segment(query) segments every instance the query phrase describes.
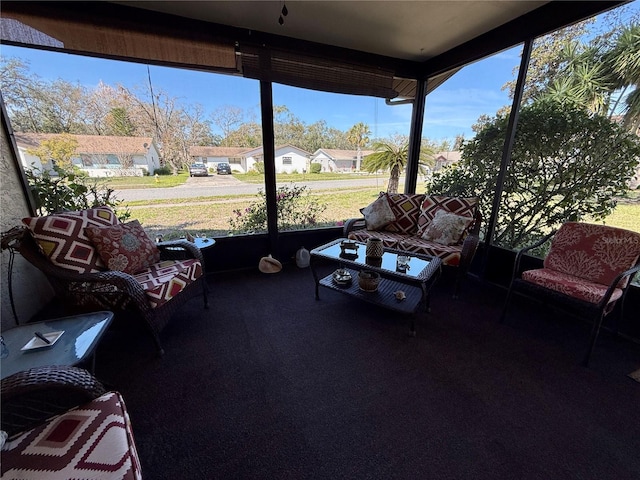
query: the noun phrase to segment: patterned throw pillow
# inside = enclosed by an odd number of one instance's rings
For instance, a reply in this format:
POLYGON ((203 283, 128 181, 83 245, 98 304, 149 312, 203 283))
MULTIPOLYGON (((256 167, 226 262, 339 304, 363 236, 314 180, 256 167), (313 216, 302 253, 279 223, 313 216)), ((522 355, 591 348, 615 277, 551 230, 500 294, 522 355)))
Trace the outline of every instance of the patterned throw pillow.
POLYGON ((378 230, 396 220, 395 214, 392 211, 386 194, 381 194, 376 200, 366 207, 359 210, 364 216, 367 230, 378 230))
POLYGON ((417 222, 418 226, 418 236, 423 236, 438 211, 442 209, 448 212, 467 217, 474 218, 478 204, 478 197, 455 197, 439 195, 426 195, 421 205, 420 212, 417 222))
POLYGON ((118 219, 112 210, 108 207, 97 207, 91 209, 73 212, 67 212, 40 217, 22 218, 23 223, 28 227, 45 255, 56 265, 82 274, 87 273, 93 273, 104 270, 104 265, 85 232, 86 226, 105 226, 118 224, 118 219))
POLYGON ((425 231, 422 236, 424 239, 445 245, 454 245, 459 242, 466 228, 469 226, 473 219, 469 217, 453 214, 441 209, 436 212, 434 218, 425 231))
POLYGON ((424 199, 424 194, 389 194, 388 197, 390 206, 397 219, 385 227, 386 231, 405 234, 415 234, 417 230, 417 221, 420 211, 420 206, 424 199))
POLYGON ((144 230, 137 219, 127 223, 106 227, 86 227, 87 235, 94 245, 103 261, 109 270, 115 270, 127 273, 134 274, 148 268, 160 260, 160 253, 157 247, 144 230))

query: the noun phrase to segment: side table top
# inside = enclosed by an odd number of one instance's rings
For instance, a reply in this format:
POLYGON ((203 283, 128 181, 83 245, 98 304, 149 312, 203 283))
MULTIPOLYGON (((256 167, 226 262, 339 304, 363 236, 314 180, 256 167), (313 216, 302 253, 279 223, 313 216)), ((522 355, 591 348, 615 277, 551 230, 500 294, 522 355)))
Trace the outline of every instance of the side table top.
POLYGON ((108 311, 101 311, 90 313, 60 318, 20 325, 1 333, 6 347, 5 352, 0 360, 0 378, 5 378, 20 371, 35 367, 46 365, 63 365, 74 366, 89 358, 93 353, 102 336, 110 324, 113 318, 113 313, 108 311), (21 350, 34 336, 36 331, 46 335, 51 332, 65 331, 53 345, 29 350, 21 350))

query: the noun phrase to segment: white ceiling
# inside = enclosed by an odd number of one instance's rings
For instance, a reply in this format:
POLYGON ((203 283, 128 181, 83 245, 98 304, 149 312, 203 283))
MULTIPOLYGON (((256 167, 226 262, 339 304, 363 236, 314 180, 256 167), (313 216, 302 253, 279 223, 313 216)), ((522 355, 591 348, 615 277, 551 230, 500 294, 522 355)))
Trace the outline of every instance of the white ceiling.
POLYGON ((477 1, 452 0, 448 1, 331 0, 319 1, 275 1, 235 0, 231 1, 127 1, 118 3, 195 19, 326 44, 407 60, 422 61, 433 57, 524 14, 548 2, 523 0, 477 1), (284 3, 289 11, 282 26, 278 21, 284 3))

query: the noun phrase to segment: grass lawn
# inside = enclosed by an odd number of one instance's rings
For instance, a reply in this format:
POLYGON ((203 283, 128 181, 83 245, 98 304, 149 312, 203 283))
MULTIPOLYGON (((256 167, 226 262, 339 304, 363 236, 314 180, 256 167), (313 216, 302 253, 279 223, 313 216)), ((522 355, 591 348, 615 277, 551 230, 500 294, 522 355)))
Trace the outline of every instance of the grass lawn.
MULTIPOLYGON (((118 189, 160 188, 173 187, 184 184, 189 177, 188 172, 182 172, 177 175, 160 175, 156 178, 155 176, 131 177, 110 177, 103 180, 111 188, 118 189)), ((339 173, 328 173, 308 174, 277 174, 277 182, 306 182, 315 181, 344 180, 354 178, 362 178, 363 174, 339 173)), ((246 183, 257 184, 264 184, 264 175, 255 173, 242 174, 240 173, 233 173, 234 178, 246 183)), ((364 174, 369 178, 387 178, 387 175, 382 175, 364 174)))
POLYGON ((111 177, 103 179, 106 184, 111 188, 116 189, 128 189, 151 188, 164 188, 173 187, 184 184, 189 177, 189 173, 182 172, 177 175, 165 175, 134 177, 111 177))
MULTIPOLYGON (((170 203, 166 200, 129 202, 131 217, 137 219, 154 235, 160 233, 169 238, 174 238, 187 231, 193 233, 205 232, 210 236, 220 236, 227 235, 230 217, 234 216, 233 211, 237 209, 243 210, 258 197, 255 196, 228 196, 224 197, 203 197, 183 199, 171 199, 170 203)), ((311 197, 316 197, 327 206, 322 216, 327 225, 334 225, 338 222, 361 215, 359 209, 368 204, 377 196, 379 188, 364 187, 362 188, 353 188, 346 192, 337 189, 311 193, 311 197)), ((619 203, 614 213, 605 220, 605 224, 640 232, 640 201, 633 200, 619 203)))

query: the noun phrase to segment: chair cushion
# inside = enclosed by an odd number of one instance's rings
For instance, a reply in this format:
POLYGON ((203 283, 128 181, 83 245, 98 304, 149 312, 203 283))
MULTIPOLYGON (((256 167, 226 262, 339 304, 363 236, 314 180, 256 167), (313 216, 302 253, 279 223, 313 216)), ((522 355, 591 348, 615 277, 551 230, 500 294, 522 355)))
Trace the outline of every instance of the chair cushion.
MULTIPOLYGON (((576 222, 566 222, 556 233, 553 238, 550 250, 544 261, 544 267, 592 282, 598 283, 606 286, 610 285, 617 275, 634 266, 640 255, 640 233, 609 226, 576 222)), ((618 286, 623 287, 628 283, 627 279, 618 286)))
POLYGON ((195 259, 189 259, 187 260, 173 260, 161 261, 134 275, 135 280, 141 284, 148 298, 152 308, 156 308, 162 305, 178 294, 191 283, 196 280, 202 275, 203 271, 201 263, 195 259))
MULTIPOLYGON (((434 218, 437 212, 441 210, 463 216, 474 218, 478 204, 478 197, 456 197, 436 195, 426 195, 420 207, 420 212, 417 221, 417 228, 418 236, 422 237, 434 218)), ((473 223, 472 221, 467 228, 467 230, 472 227, 473 223)))
POLYGON ((424 198, 424 194, 388 194, 388 198, 391 209, 395 216, 395 220, 386 226, 385 230, 391 232, 410 234, 415 234, 417 230, 417 221, 420 210, 420 206, 424 198))
POLYGON ((148 268, 160 260, 160 251, 144 230, 138 220, 134 220, 127 223, 104 227, 90 226, 86 228, 85 232, 109 270, 123 271, 130 274, 134 274, 148 268))
POLYGON ((349 233, 349 238, 363 242, 373 236, 377 237, 381 239, 385 247, 403 250, 408 252, 431 256, 436 256, 440 258, 444 265, 454 266, 458 266, 460 262, 460 257, 462 249, 462 245, 454 245, 448 246, 435 242, 426 240, 415 236, 390 232, 371 232, 362 229, 360 230, 355 230, 349 233))
POLYGON ((44 254, 57 266, 81 273, 94 273, 105 269, 105 266, 93 245, 87 236, 85 230, 87 226, 111 226, 119 223, 117 217, 109 207, 98 207, 81 211, 60 213, 47 216, 23 218, 23 222, 31 231, 44 254))
POLYGON ((386 193, 380 195, 376 200, 366 207, 359 210, 364 216, 367 230, 378 230, 396 220, 396 218, 390 206, 387 194, 386 193))
POLYGON ((445 245, 455 245, 459 243, 465 230, 472 223, 473 218, 452 213, 439 209, 433 219, 421 236, 425 240, 431 241, 445 245))
POLYGON ((7 442, 1 456, 2 460, 1 464, 2 478, 70 479, 74 478, 93 479, 141 479, 141 468, 133 437, 130 420, 122 398, 118 392, 109 392, 90 402, 53 418, 44 424, 16 436, 7 442))
MULTIPOLYGON (((527 281, 572 297, 580 299, 590 303, 597 304, 604 296, 608 288, 608 286, 592 282, 564 273, 554 270, 544 268, 542 269, 530 270, 523 272, 522 279, 527 281)), ((614 290, 609 303, 616 301, 622 296, 623 291, 619 288, 614 290)))

